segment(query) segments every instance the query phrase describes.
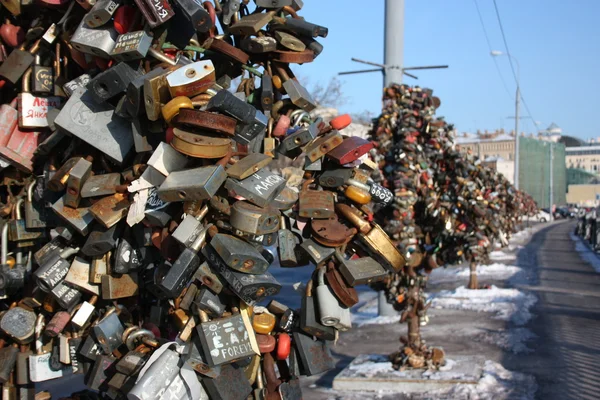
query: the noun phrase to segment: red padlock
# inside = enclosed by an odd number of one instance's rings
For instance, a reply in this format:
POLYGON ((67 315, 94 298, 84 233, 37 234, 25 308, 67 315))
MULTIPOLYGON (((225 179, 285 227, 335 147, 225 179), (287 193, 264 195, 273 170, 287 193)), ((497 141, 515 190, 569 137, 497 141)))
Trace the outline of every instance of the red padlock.
POLYGON ((352 123, 352 119, 350 115, 348 114, 344 114, 334 118, 330 121, 330 125, 333 129, 337 130, 341 130, 347 127, 352 123))
POLYGON ((124 34, 129 32, 133 30, 136 19, 136 8, 128 5, 125 5, 120 7, 115 11, 114 16, 114 27, 116 31, 120 34, 124 34))
POLYGON ((285 136, 291 124, 291 121, 289 117, 285 115, 281 115, 276 124, 272 132, 272 136, 277 138, 281 138, 285 136))
POLYGON ((276 354, 277 360, 285 360, 288 358, 291 351, 291 339, 288 333, 281 333, 278 335, 277 346, 277 352, 276 354))
POLYGON ((260 353, 262 354, 269 353, 275 350, 277 340, 272 336, 267 334, 256 334, 256 338, 260 353))
POLYGON ((25 31, 19 26, 12 25, 9 20, 0 27, 0 36, 5 44, 9 46, 14 48, 20 46, 25 40, 25 31))

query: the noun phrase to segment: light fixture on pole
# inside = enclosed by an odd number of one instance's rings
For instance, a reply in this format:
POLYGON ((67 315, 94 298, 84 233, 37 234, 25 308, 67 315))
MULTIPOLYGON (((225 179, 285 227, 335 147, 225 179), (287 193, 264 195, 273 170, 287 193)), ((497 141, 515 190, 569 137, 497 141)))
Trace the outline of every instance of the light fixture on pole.
POLYGON ((502 51, 494 50, 489 53, 495 57, 505 55, 514 60, 517 65, 516 93, 515 100, 515 144, 514 177, 514 185, 517 190, 519 189, 519 123, 520 115, 519 117, 520 105, 520 65, 518 61, 515 57, 508 53, 503 53, 502 51))

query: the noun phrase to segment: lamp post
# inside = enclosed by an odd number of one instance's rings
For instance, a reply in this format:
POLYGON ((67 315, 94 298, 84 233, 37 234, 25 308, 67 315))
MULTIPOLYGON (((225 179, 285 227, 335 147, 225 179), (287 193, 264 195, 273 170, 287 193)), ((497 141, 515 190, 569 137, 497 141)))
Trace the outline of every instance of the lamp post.
POLYGON ((518 61, 515 57, 508 53, 503 53, 502 51, 494 50, 490 54, 495 57, 505 55, 514 60, 517 65, 517 79, 516 86, 515 109, 515 149, 514 172, 514 185, 517 190, 519 189, 519 123, 520 115, 519 117, 520 105, 520 65, 518 61))

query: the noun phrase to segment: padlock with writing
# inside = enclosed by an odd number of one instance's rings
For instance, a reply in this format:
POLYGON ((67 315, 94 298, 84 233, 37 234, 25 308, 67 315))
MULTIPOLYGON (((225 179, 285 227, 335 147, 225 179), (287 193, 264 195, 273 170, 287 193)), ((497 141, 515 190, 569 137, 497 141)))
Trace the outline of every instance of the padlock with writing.
POLYGON ((52 66, 46 66, 42 65, 41 58, 40 54, 36 54, 31 76, 32 80, 31 89, 32 93, 41 95, 45 95, 54 94, 54 70, 52 66))
POLYGON ((130 32, 122 34, 117 37, 115 45, 111 52, 111 57, 118 61, 128 61, 137 60, 145 57, 152 43, 152 37, 146 32, 141 30, 141 31, 130 32))
POLYGON ((228 178, 224 185, 227 189, 244 198, 248 201, 260 207, 266 207, 282 192, 285 187, 286 180, 281 176, 263 169, 247 178, 240 180, 228 178))
POLYGON ((80 52, 103 58, 110 58, 110 53, 114 47, 118 34, 116 30, 109 24, 98 28, 89 27, 83 19, 73 34, 70 40, 71 45, 80 52))
POLYGON ((35 339, 36 354, 29 355, 28 359, 29 361, 29 374, 32 382, 41 382, 66 376, 72 373, 72 368, 66 366, 57 370, 53 370, 50 366, 50 361, 51 353, 44 353, 43 347, 42 332, 44 325, 44 318, 41 314, 37 317, 35 331, 36 341, 35 339))
POLYGON ((84 16, 83 20, 89 27, 93 28, 97 28, 102 26, 106 24, 112 17, 116 10, 122 2, 119 0, 96 0, 95 4, 89 12, 84 16))

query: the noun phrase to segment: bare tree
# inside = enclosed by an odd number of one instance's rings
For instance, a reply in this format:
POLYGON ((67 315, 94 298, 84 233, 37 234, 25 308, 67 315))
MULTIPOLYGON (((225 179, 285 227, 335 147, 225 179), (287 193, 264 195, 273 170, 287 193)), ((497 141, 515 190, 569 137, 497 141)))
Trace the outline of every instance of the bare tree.
POLYGON ((312 84, 306 79, 299 79, 311 94, 317 104, 322 107, 329 107, 338 108, 348 103, 348 97, 343 94, 343 82, 336 77, 332 77, 329 81, 326 86, 319 82, 312 84))

